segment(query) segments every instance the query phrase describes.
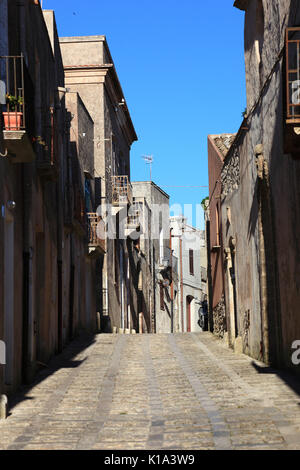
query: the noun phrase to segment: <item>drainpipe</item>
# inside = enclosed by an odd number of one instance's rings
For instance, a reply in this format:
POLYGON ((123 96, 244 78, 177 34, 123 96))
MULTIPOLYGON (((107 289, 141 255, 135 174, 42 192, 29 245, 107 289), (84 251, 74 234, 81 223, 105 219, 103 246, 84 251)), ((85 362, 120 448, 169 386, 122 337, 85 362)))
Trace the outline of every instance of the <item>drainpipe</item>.
POLYGON ((261 304, 262 327, 261 350, 262 359, 268 364, 269 362, 269 335, 268 312, 267 306, 268 300, 267 272, 266 267, 265 239, 263 227, 261 186, 264 178, 264 166, 263 145, 257 145, 255 149, 257 173, 258 177, 259 206, 258 211, 258 227, 259 245, 260 267, 260 282, 261 304))
POLYGON ((74 296, 75 274, 75 269, 73 253, 74 253, 73 246, 73 237, 71 233, 70 236, 70 275, 69 296, 69 341, 72 341, 74 333, 74 325, 73 327, 74 319, 74 296))
MULTIPOLYGON (((58 324, 57 339, 58 343, 57 349, 60 354, 63 348, 63 288, 63 256, 62 243, 63 237, 62 233, 63 227, 62 198, 61 185, 61 173, 59 172, 58 180, 56 183, 56 197, 57 215, 56 219, 57 229, 57 314, 58 324)), ((55 138, 59 131, 58 126, 58 122, 55 118, 55 110, 54 106, 50 106, 51 143, 51 163, 58 171, 59 154, 58 147, 54 145, 57 140, 55 138)))
POLYGON ((171 292, 171 333, 175 332, 174 331, 174 294, 173 275, 173 266, 172 243, 172 234, 173 228, 170 228, 170 254, 171 274, 171 286, 170 284, 171 292))
POLYGON ((259 239, 260 270, 260 282, 261 302, 262 324, 262 331, 261 352, 264 362, 269 363, 269 335, 267 313, 267 290, 266 269, 266 265, 265 248, 263 230, 262 218, 261 209, 261 202, 259 205, 258 227, 259 239))
MULTIPOLYGON (((33 358, 33 337, 34 333, 32 295, 32 249, 33 245, 32 232, 32 222, 31 218, 32 212, 32 164, 22 164, 22 188, 23 210, 23 307, 22 346, 22 379, 23 383, 28 383, 31 378, 31 370, 33 358)), ((25 11, 24 0, 18 3, 18 18, 19 40, 19 50, 24 54, 26 50, 25 33, 25 11)))
MULTIPOLYGON (((180 293, 181 301, 181 309, 182 327, 182 332, 184 332, 184 319, 183 300, 183 256, 182 241, 182 237, 180 237, 180 279, 180 289, 181 295, 180 293)), ((182 233, 184 232, 184 228, 183 227, 182 233)))
MULTIPOLYGON (((152 251, 152 267, 153 271, 152 273, 153 291, 152 289, 153 295, 153 333, 157 334, 156 333, 156 303, 157 305, 156 296, 156 289, 157 291, 156 278, 155 259, 155 249, 154 245, 151 251, 152 251)), ((152 239, 151 242, 152 244, 152 239)))
POLYGON ((32 289, 32 248, 33 244, 32 235, 32 222, 31 218, 32 212, 32 195, 31 168, 29 168, 24 164, 22 164, 22 178, 23 182, 22 187, 23 211, 23 311, 22 344, 22 379, 25 384, 30 380, 30 373, 31 363, 33 359, 33 333, 32 289))

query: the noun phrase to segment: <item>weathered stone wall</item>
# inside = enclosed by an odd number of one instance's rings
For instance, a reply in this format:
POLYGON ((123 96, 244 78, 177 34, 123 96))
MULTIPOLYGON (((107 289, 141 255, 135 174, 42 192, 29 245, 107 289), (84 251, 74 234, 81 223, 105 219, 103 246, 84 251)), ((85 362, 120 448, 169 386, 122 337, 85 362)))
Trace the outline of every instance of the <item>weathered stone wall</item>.
MULTIPOLYGON (((222 204, 222 213, 223 221, 227 220, 227 207, 231 208, 231 222, 227 230, 223 229, 223 234, 227 247, 233 237, 236 242, 236 268, 237 310, 239 322, 239 331, 243 338, 243 348, 251 356, 287 366, 291 366, 291 343, 300 336, 300 322, 299 318, 300 298, 299 269, 300 265, 299 254, 300 215, 299 210, 300 193, 298 184, 300 173, 299 160, 294 160, 291 155, 284 153, 285 114, 284 104, 285 88, 284 82, 285 70, 283 51, 286 27, 298 25, 300 21, 300 8, 296 1, 276 2, 269 0, 248 2, 245 17, 245 52, 247 95, 247 116, 243 126, 246 138, 239 143, 240 167, 240 186, 231 193, 225 194, 222 204), (260 144, 260 156, 256 153, 260 144)), ((234 159, 234 153, 230 156, 234 159)))
MULTIPOLYGON (((22 381, 30 381, 38 367, 61 349, 69 339, 67 332, 69 326, 70 250, 70 236, 64 233, 64 216, 63 212, 66 183, 65 163, 69 158, 66 129, 66 114, 64 98, 59 96, 57 89, 64 86, 64 76, 54 16, 50 11, 47 15, 49 21, 45 22, 41 7, 30 1, 18 2, 11 0, 9 4, 8 15, 9 37, 9 55, 18 55, 23 52, 25 59, 25 102, 27 109, 26 132, 34 142, 33 147, 36 158, 34 162, 24 165, 13 163, 12 158, 0 158, 0 207, 6 207, 9 200, 16 202, 16 208, 12 215, 14 226, 14 270, 13 294, 14 300, 13 329, 13 376, 10 386, 6 388, 7 393, 15 390, 22 381), (56 164, 48 168, 48 174, 42 173, 40 163, 47 160, 52 156, 56 164), (51 110, 52 106, 54 115, 53 127, 51 121, 51 110), (45 142, 42 146, 38 141, 37 136, 45 142), (52 136, 54 144, 51 155, 52 136)), ((77 245, 78 264, 77 289, 77 301, 78 316, 81 320, 81 326, 86 326, 85 305, 85 295, 80 296, 85 277, 85 242, 81 238, 77 245)), ((5 251, 4 238, 4 218, 0 222, 0 244, 5 251)), ((4 285, 4 269, 1 269, 0 289, 1 293, 4 285)), ((0 311, 1 322, 4 317, 2 298, 1 294, 0 311)))
POLYGON ((1 32, 0 39, 0 55, 7 55, 8 49, 8 37, 7 32, 8 34, 7 28, 8 28, 7 7, 7 0, 2 0, 0 4, 0 28, 1 32))
MULTIPOLYGON (((79 93, 94 122, 94 141, 95 173, 96 179, 101 177, 101 194, 96 191, 96 205, 112 203, 112 175, 130 175, 129 153, 132 142, 137 138, 126 106, 119 105, 124 99, 108 47, 104 36, 90 36, 88 37, 60 38, 60 41, 65 69, 66 79, 66 86, 79 93)), ((107 237, 106 254, 101 268, 103 275, 101 280, 98 284, 99 299, 102 295, 102 309, 99 301, 99 308, 105 313, 107 324, 105 331, 109 332, 114 327, 121 328, 122 312, 126 328, 128 305, 127 292, 129 280, 127 274, 128 257, 127 246, 124 240, 115 240, 115 235, 107 237), (121 278, 123 278, 125 286, 123 294, 120 289, 121 278)))
POLYGON ((226 315, 226 311, 224 295, 223 295, 220 300, 216 307, 214 308, 213 312, 213 316, 214 334, 220 338, 224 338, 225 333, 227 332, 226 315))
POLYGON ((251 330, 249 340, 249 349, 251 356, 261 360, 261 318, 260 295, 260 277, 258 253, 259 242, 258 238, 257 215, 258 207, 257 198, 255 157, 249 151, 249 144, 250 138, 245 131, 241 130, 225 161, 224 167, 225 171, 222 175, 222 213, 223 241, 224 249, 229 253, 229 259, 224 261, 225 300, 228 332, 230 344, 234 347, 236 336, 241 337, 244 314, 246 310, 250 310, 251 324, 251 330), (229 171, 239 167, 239 171, 229 171), (232 244, 234 242, 234 251, 232 244))
POLYGON ((217 207, 220 207, 221 187, 221 175, 223 164, 224 156, 217 147, 214 140, 214 136, 208 136, 208 160, 209 182, 209 206, 210 242, 208 258, 209 265, 209 269, 211 273, 210 280, 210 286, 209 290, 211 293, 209 300, 210 315, 212 314, 213 310, 218 304, 224 292, 223 273, 223 261, 222 248, 216 251, 213 250, 213 247, 222 244, 222 239, 218 241, 217 238, 217 233, 222 234, 222 219, 220 216, 219 227, 217 221, 217 207))
POLYGON ((84 77, 78 78, 78 71, 75 71, 75 75, 73 78, 72 71, 68 68, 84 65, 89 66, 94 65, 98 66, 103 64, 103 47, 104 36, 96 36, 94 37, 82 37, 60 38, 60 44, 66 76, 66 86, 72 91, 78 92, 90 115, 94 123, 94 152, 96 176, 105 177, 105 147, 109 148, 109 143, 105 143, 104 108, 104 76, 101 70, 92 71, 92 75, 86 73, 84 77))
MULTIPOLYGON (((64 252, 66 257, 64 267, 65 281, 70 283, 71 271, 73 268, 74 284, 73 292, 70 293, 70 287, 66 289, 64 299, 63 318, 64 332, 64 341, 66 342, 74 336, 84 329, 90 331, 95 330, 96 322, 95 289, 94 279, 95 261, 87 259, 87 243, 85 231, 80 232, 72 230, 70 234, 65 234, 64 241, 64 252), (70 302, 72 302, 72 307, 70 312, 70 302)), ((82 195, 85 195, 85 186, 86 178, 88 178, 90 183, 90 193, 89 208, 87 200, 85 202, 85 210, 92 212, 96 212, 94 192, 94 124, 82 100, 77 92, 66 93, 66 104, 68 111, 72 117, 70 131, 70 148, 72 159, 71 174, 72 172, 72 184, 73 200, 76 200, 76 192, 80 191, 82 195), (85 171, 89 174, 85 176, 85 171)))
POLYGON ((240 184, 240 159, 237 148, 233 148, 233 153, 228 161, 225 161, 222 171, 221 176, 222 191, 221 193, 222 197, 225 197, 232 192, 238 188, 240 184))
MULTIPOLYGON (((1 32, 0 39, 0 55, 7 55, 8 51, 8 44, 7 31, 8 27, 7 16, 7 0, 3 0, 0 4, 0 28, 1 32)), ((0 340, 3 341, 4 337, 4 289, 3 281, 0 276, 0 322, 0 340)), ((0 273, 4 273, 4 225, 3 216, 1 217, 0 230, 0 273)), ((4 193, 5 189, 5 180, 4 175, 6 174, 3 166, 2 157, 0 163, 0 200, 2 205, 5 201, 4 193)), ((2 121, 1 119, 0 130, 0 152, 4 155, 5 149, 3 145, 2 126, 2 121)), ((0 396, 3 391, 3 377, 4 369, 3 365, 0 365, 0 396)), ((2 108, 1 104, 0 108, 2 108)))
POLYGON ((164 288, 164 298, 165 310, 160 310, 160 287, 159 282, 163 280, 161 274, 159 274, 160 248, 160 233, 162 230, 163 236, 163 245, 168 249, 170 245, 169 205, 169 196, 154 183, 149 181, 147 182, 132 182, 134 197, 145 198, 151 212, 149 239, 149 260, 153 277, 151 284, 152 300, 148 302, 151 307, 151 317, 153 314, 153 323, 156 333, 169 333, 171 330, 171 308, 170 287, 164 288))
MULTIPOLYGON (((112 203, 112 176, 119 175, 126 175, 130 176, 130 148, 122 130, 122 110, 113 103, 110 95, 104 86, 104 133, 106 140, 105 166, 106 194, 106 203, 112 203)), ((121 280, 122 276, 126 285, 134 281, 128 277, 127 266, 128 254, 126 240, 108 240, 107 261, 108 295, 108 310, 112 326, 119 328, 123 327, 127 328, 128 309, 127 288, 122 294, 121 280), (123 308, 124 322, 121 326, 121 311, 123 308), (117 247, 115 250, 115 243, 117 243, 117 247), (123 256, 123 261, 119 258, 123 256), (122 307, 122 297, 124 305, 122 307), (115 280, 117 274, 117 282, 115 280)), ((119 214, 122 218, 123 211, 119 214)))

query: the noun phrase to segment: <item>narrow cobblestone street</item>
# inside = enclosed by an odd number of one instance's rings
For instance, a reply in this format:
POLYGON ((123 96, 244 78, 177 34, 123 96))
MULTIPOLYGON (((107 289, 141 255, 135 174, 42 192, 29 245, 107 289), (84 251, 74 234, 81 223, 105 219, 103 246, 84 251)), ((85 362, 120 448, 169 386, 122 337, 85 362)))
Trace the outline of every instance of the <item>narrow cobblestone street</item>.
POLYGON ((164 335, 99 335, 94 338, 74 341, 66 350, 39 373, 33 386, 22 390, 10 400, 8 419, 0 424, 0 449, 21 450, 58 449, 151 450, 253 449, 300 449, 300 398, 297 392, 297 383, 292 387, 293 378, 289 376, 281 377, 274 371, 246 356, 236 354, 209 333, 164 335))

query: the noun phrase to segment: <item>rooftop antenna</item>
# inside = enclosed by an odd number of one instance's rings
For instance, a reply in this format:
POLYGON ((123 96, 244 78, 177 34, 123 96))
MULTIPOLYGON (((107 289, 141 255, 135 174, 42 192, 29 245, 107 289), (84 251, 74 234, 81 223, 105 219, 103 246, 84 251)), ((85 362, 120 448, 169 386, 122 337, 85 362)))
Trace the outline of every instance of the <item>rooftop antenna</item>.
POLYGON ((151 155, 145 155, 141 157, 145 160, 146 164, 149 164, 150 166, 150 183, 152 180, 152 170, 153 156, 151 155))

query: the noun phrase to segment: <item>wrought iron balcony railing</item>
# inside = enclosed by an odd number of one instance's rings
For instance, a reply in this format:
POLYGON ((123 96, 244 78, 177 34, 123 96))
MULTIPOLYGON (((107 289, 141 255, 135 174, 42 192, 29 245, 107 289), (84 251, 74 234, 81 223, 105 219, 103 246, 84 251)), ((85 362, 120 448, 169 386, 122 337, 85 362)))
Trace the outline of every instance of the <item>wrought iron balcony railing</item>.
POLYGON ((34 160, 35 156, 29 135, 27 133, 25 93, 25 70, 24 59, 21 54, 20 56, 0 56, 0 104, 2 105, 3 129, 4 144, 13 163, 30 162, 34 160))
POLYGON ((141 202, 133 201, 131 208, 130 206, 130 211, 127 218, 127 223, 128 227, 132 227, 137 228, 141 223, 141 218, 143 210, 142 204, 141 202))
POLYGON ((131 204, 132 204, 132 190, 128 175, 121 175, 119 176, 112 176, 112 204, 116 206, 131 204))
POLYGON ((6 110, 3 111, 4 125, 5 129, 14 131, 18 130, 25 129, 26 125, 25 104, 24 70, 24 60, 22 55, 20 56, 0 56, 0 77, 1 104, 6 106, 6 110))
POLYGON ((101 216, 96 213, 87 213, 87 221, 88 237, 89 253, 94 255, 98 253, 103 255, 106 251, 105 224, 101 216))

